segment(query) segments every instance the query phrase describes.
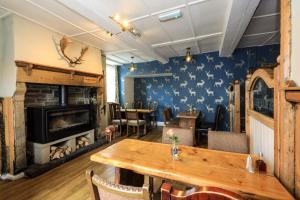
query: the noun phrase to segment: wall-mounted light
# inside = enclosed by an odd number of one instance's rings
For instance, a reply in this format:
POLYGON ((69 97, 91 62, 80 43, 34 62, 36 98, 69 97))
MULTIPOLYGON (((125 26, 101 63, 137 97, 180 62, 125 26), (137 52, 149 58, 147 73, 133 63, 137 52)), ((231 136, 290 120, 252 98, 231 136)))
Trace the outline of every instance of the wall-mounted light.
POLYGON ((189 47, 187 48, 186 49, 186 54, 185 61, 187 62, 191 62, 192 60, 192 56, 190 50, 192 49, 189 47))
POLYGON ((137 67, 134 63, 133 61, 134 57, 133 56, 131 57, 132 61, 131 64, 128 69, 131 73, 132 72, 136 70, 137 68, 137 67))
POLYGON ((127 31, 131 33, 132 34, 137 37, 141 37, 141 35, 136 29, 131 26, 133 25, 130 25, 129 21, 125 19, 122 19, 119 14, 117 14, 113 16, 109 16, 111 19, 119 25, 122 31, 127 31))

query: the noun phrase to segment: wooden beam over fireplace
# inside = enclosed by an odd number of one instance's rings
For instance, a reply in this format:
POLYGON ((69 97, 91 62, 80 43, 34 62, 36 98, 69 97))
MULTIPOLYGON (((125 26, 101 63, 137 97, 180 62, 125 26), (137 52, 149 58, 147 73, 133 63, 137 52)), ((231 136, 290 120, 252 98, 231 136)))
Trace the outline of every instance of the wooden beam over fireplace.
POLYGON ((93 73, 75 69, 70 69, 53 66, 46 65, 17 60, 15 61, 17 68, 18 66, 17 73, 17 82, 46 84, 59 85, 87 86, 88 87, 101 87, 100 81, 103 77, 103 75, 99 73, 93 73))

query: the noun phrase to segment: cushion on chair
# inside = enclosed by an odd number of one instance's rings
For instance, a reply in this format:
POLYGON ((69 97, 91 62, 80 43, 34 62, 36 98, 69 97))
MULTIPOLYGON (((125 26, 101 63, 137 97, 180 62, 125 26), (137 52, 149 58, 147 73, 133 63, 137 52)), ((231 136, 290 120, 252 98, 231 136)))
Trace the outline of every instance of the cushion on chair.
POLYGON ((138 122, 136 121, 139 121, 139 125, 141 126, 145 124, 147 122, 144 120, 128 120, 128 125, 131 126, 138 126, 138 122))
POLYGON ((242 153, 246 153, 250 152, 248 150, 247 137, 245 133, 222 132, 220 132, 222 131, 209 131, 208 134, 208 149, 218 150, 232 152, 242 153))
POLYGON ((162 143, 171 143, 170 139, 168 138, 171 137, 167 134, 170 129, 172 129, 173 133, 177 136, 179 140, 179 144, 182 145, 193 146, 194 142, 194 129, 192 128, 186 128, 172 127, 167 126, 163 127, 162 143))
POLYGON ((125 119, 120 119, 122 120, 116 119, 115 119, 111 121, 111 123, 116 125, 120 125, 120 123, 122 123, 122 125, 127 123, 127 120, 125 119), (122 122, 120 122, 120 121, 121 121, 122 122))

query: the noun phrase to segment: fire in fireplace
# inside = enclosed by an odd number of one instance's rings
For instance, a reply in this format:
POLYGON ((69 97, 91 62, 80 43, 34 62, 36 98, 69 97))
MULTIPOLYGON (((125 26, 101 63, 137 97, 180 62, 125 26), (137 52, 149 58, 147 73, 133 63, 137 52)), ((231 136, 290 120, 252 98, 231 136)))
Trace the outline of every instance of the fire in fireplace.
POLYGON ((27 108, 28 130, 28 140, 32 142, 44 144, 53 141, 86 131, 93 129, 94 124, 92 117, 92 106, 88 105, 66 105, 68 106, 32 107, 27 108))
POLYGON ((94 129, 95 123, 95 115, 93 115, 94 106, 89 104, 79 105, 68 105, 68 86, 59 86, 59 99, 60 105, 54 106, 47 106, 27 107, 27 124, 28 140, 32 142, 44 144, 53 141, 73 135, 94 129))

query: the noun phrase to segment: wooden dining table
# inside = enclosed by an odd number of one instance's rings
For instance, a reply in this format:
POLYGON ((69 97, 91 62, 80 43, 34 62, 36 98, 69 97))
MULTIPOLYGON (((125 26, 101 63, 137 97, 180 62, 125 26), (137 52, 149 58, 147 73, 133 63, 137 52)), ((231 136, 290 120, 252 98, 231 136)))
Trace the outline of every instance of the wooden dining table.
POLYGON ((247 198, 262 199, 294 199, 290 194, 273 175, 261 173, 250 173, 245 169, 247 154, 243 154, 219 151, 205 149, 186 146, 179 146, 180 151, 179 160, 173 160, 170 154, 171 145, 159 143, 149 142, 131 139, 125 139, 113 145, 92 155, 91 160, 98 163, 115 166, 117 169, 120 168, 128 169, 144 175, 170 180, 174 180, 196 186, 212 186, 221 188, 236 192, 247 198))
POLYGON ((154 110, 148 109, 131 109, 133 108, 127 109, 123 109, 122 107, 121 112, 129 111, 130 112, 137 111, 138 113, 145 114, 150 114, 154 112, 154 110))
POLYGON ((183 128, 188 128, 192 127, 195 128, 196 126, 196 121, 200 113, 199 111, 187 111, 185 112, 179 112, 176 117, 179 119, 179 126, 183 128))

